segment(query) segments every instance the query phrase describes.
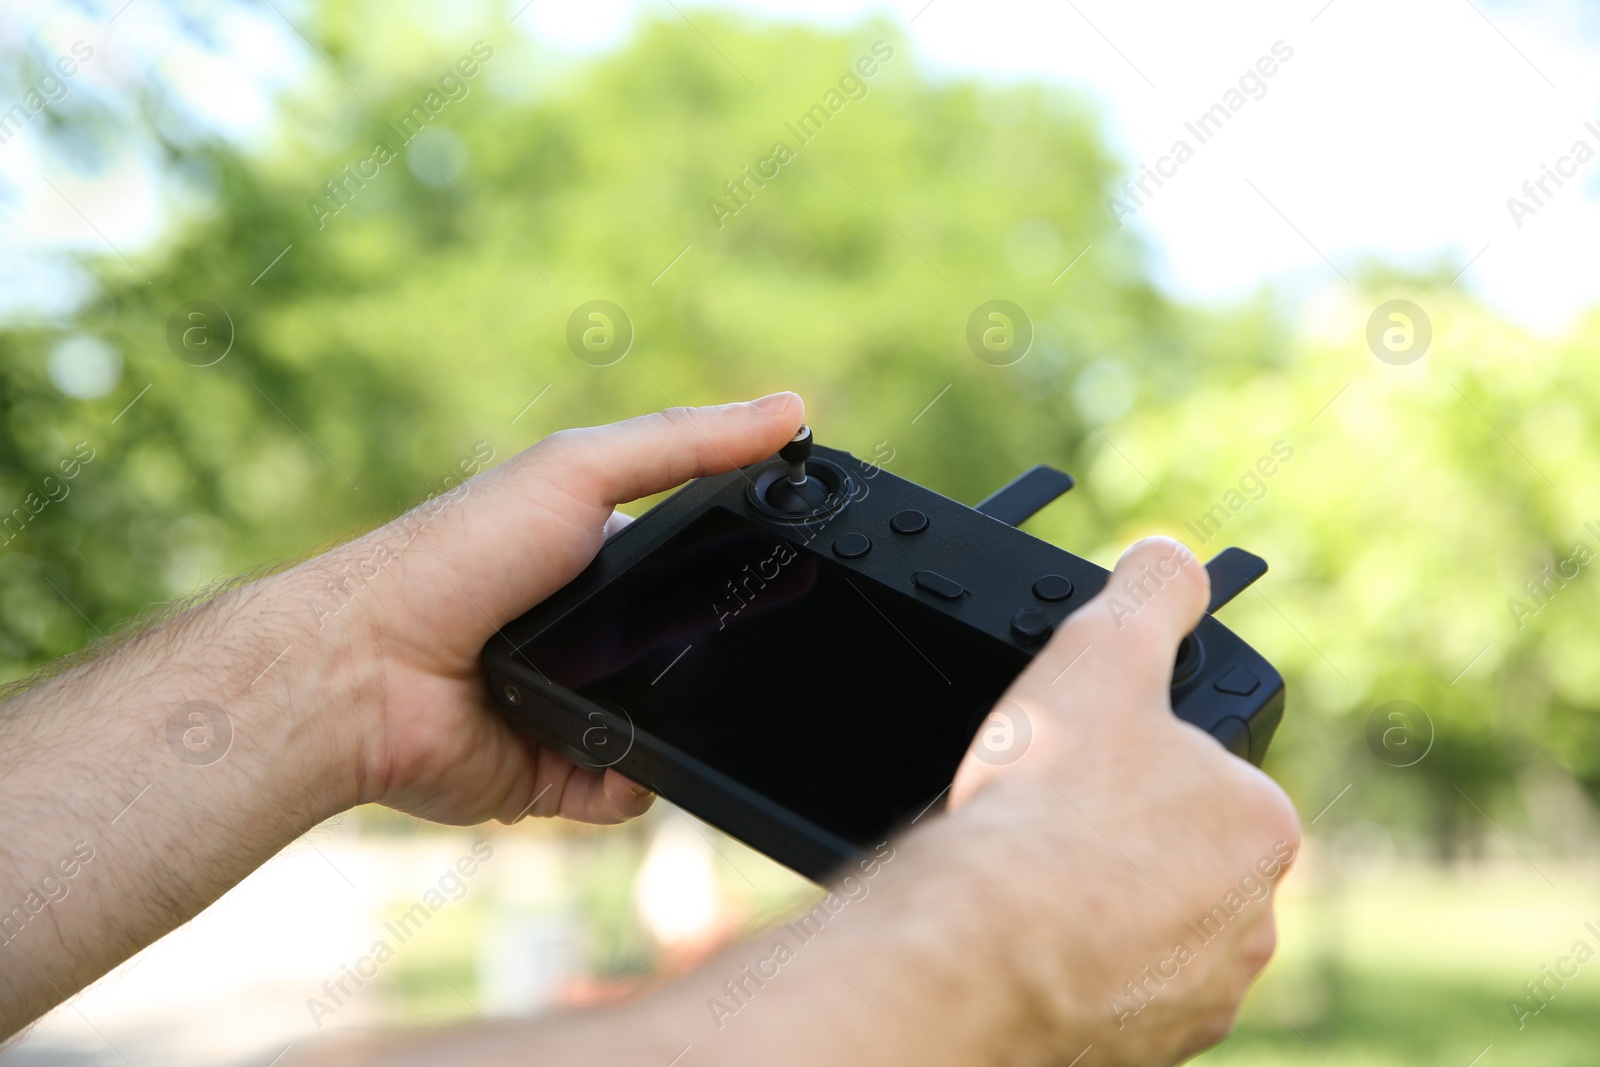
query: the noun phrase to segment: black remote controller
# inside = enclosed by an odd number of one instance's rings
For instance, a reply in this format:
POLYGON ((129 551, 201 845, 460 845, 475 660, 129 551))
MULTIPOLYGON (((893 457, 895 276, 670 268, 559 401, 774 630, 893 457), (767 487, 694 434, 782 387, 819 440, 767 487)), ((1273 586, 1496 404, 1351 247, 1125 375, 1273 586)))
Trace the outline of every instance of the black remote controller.
MULTIPOLYGON (((1068 474, 1036 466, 973 509, 835 449, 815 447, 805 426, 779 455, 734 472, 694 481, 610 538, 584 573, 491 639, 482 656, 491 695, 517 726, 580 765, 617 771, 817 882, 941 803, 959 763, 1005 690, 1062 620, 1105 586, 1109 572, 1015 528, 1074 484, 1068 474)), ((1207 615, 1184 641, 1173 668, 1173 710, 1240 757, 1260 764, 1283 712, 1284 681, 1266 660, 1210 615, 1266 572, 1261 559, 1231 547, 1207 564, 1213 588, 1207 615)), ((1009 736, 1015 751, 994 754, 995 763, 1025 756, 1026 736, 1009 736)))

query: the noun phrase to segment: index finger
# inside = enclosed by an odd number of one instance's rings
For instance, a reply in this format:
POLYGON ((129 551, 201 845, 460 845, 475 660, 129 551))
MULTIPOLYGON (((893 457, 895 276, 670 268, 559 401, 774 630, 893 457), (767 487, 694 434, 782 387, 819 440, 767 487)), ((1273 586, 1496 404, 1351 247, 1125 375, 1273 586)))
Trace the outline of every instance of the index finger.
POLYGON ((693 478, 723 473, 770 456, 791 439, 804 419, 804 403, 796 393, 782 392, 753 401, 698 408, 671 408, 609 425, 568 430, 553 435, 529 452, 550 459, 541 476, 573 499, 606 509, 678 486, 693 478))

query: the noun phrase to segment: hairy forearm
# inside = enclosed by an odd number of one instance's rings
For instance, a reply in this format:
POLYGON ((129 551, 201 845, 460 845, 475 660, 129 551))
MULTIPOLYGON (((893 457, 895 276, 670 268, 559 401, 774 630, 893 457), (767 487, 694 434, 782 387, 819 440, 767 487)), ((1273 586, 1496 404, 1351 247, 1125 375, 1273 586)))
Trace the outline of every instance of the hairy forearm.
MULTIPOLYGON (((919 1067, 934 1063, 1033 1065, 1070 1063, 1085 1048, 1099 1002, 1055 976, 1071 967, 1059 944, 1039 945, 1023 934, 1037 917, 1017 904, 1017 893, 985 892, 985 878, 1010 878, 1019 842, 1039 837, 1018 826, 1004 803, 979 803, 948 820, 932 820, 888 848, 872 877, 856 869, 850 882, 835 887, 833 911, 808 909, 719 953, 688 975, 620 1005, 545 1019, 480 1021, 426 1034, 355 1039, 297 1053, 283 1067, 436 1067, 440 1063, 471 1062, 477 1067, 524 1067, 528 1063, 580 1063, 603 1067, 649 1063, 679 1067, 740 1067, 753 1062, 788 1067, 826 1063, 919 1067), (997 917, 1009 911, 1012 936, 996 938, 997 917)), ((1063 906, 1060 893, 1041 893, 1038 906, 1063 906)))
POLYGON ((322 734, 326 701, 350 685, 359 668, 331 644, 314 642, 293 609, 307 573, 298 569, 229 591, 17 696, 0 707, 0 816, 5 820, 0 870, 0 1037, 10 1033, 195 914, 310 826, 349 805, 348 775, 324 763, 335 756, 322 734))
POLYGON ((1065 954, 1059 937, 1044 942, 1026 935, 1041 908, 1059 906, 1056 887, 1036 880, 1032 892, 1017 892, 1018 847, 1054 848, 1062 868, 1070 867, 1075 847, 1040 831, 1036 816, 1021 813, 996 792, 949 816, 933 817, 894 842, 875 879, 856 871, 832 887, 838 910, 815 934, 798 919, 749 940, 662 995, 656 1015, 691 1018, 699 1039, 682 1064, 874 1064, 918 1066, 934 1063, 1027 1065, 1070 1062, 1083 1048, 1079 1023, 1094 1009, 1077 990, 1054 981, 1065 954), (750 980, 772 972, 779 942, 794 952, 763 985, 750 980))

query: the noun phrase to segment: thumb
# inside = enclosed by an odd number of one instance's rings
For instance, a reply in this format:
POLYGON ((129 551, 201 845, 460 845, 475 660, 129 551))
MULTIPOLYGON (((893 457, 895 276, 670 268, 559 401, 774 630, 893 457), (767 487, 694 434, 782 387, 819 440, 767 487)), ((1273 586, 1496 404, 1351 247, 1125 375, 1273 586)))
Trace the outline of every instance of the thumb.
POLYGON ((1179 642, 1198 624, 1209 597, 1209 576, 1188 547, 1164 536, 1142 540, 1126 550, 1100 592, 1071 615, 1019 679, 1016 687, 1034 692, 1056 706, 1074 707, 1073 693, 1098 701, 1130 694, 1130 685, 1140 693, 1169 686, 1179 642))
POLYGON ((526 455, 540 463, 543 479, 572 499, 609 512, 613 506, 676 487, 692 478, 724 473, 769 456, 789 441, 804 420, 804 403, 796 393, 781 392, 752 401, 709 407, 676 407, 609 425, 564 431, 553 435, 526 455))
POLYGON ((976 734, 950 788, 950 807, 959 807, 1026 753, 1029 740, 1036 735, 1083 741, 1085 724, 1107 724, 1148 707, 1165 706, 1179 643, 1199 623, 1209 598, 1209 576, 1186 545, 1159 536, 1138 542, 1125 552, 1101 592, 1071 615, 1008 690, 976 734), (1008 742, 998 750, 987 747, 986 731, 999 724, 1008 742))
POLYGON ((1163 690, 1170 686, 1174 660, 1182 640, 1199 624, 1210 596, 1209 575, 1188 546, 1166 537, 1152 537, 1138 542, 1125 551, 1101 592, 1069 620, 1068 630, 1080 626, 1111 669, 1113 677, 1145 683, 1163 690))
POLYGON ((804 401, 790 391, 747 402, 700 408, 674 408, 609 425, 560 431, 472 480, 456 505, 452 522, 417 524, 421 532, 405 535, 428 550, 405 552, 405 570, 418 569, 409 586, 436 594, 425 609, 409 602, 403 609, 438 620, 440 611, 453 611, 470 634, 493 629, 554 592, 578 574, 599 549, 615 505, 675 487, 692 478, 723 473, 771 455, 791 439, 804 418, 804 401))

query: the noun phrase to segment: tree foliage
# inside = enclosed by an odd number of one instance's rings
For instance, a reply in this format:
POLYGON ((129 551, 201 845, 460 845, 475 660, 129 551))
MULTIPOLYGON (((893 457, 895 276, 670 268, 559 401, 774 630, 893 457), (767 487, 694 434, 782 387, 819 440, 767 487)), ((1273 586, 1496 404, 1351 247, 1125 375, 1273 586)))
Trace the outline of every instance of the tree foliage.
MULTIPOLYGON (((304 553, 384 519, 433 488, 480 439, 505 455, 550 431, 660 408, 800 389, 819 437, 969 503, 1033 462, 1075 472, 1083 487, 1029 525, 1038 534, 1107 565, 1130 537, 1160 530, 1213 550, 1238 542, 1272 561, 1270 579, 1223 616, 1289 677, 1290 703, 1273 764, 1311 813, 1353 781, 1348 809, 1401 813, 1391 822, 1454 844, 1480 825, 1461 797, 1492 811, 1541 774, 1600 784, 1595 708, 1600 682, 1592 625, 1600 584, 1582 567, 1537 612, 1515 620, 1505 602, 1582 540, 1600 550, 1596 386, 1587 329, 1556 345, 1525 337, 1439 279, 1371 271, 1291 331, 1272 295, 1226 309, 1181 307, 1154 287, 1145 250, 1104 208, 1121 175, 1091 106, 1059 88, 989 85, 930 75, 888 25, 832 33, 693 16, 642 25, 619 51, 582 61, 564 59, 497 15, 457 13, 433 36, 357 2, 320 8, 307 84, 284 101, 273 142, 245 150, 181 124, 155 84, 138 111, 170 181, 209 191, 134 272, 115 255, 92 257, 93 295, 65 321, 15 321, 0 332, 0 509, 22 508, 82 440, 95 457, 0 550, 0 673, 14 677, 207 580, 304 553), (1391 295, 1418 301, 1434 322, 1432 349, 1408 367, 1377 362, 1365 344, 1366 315, 1391 295), (98 400, 66 398, 46 373, 52 351, 78 335, 111 344, 124 363, 119 386, 98 400), (1386 766, 1365 741, 1368 715, 1391 699, 1412 700, 1431 718, 1432 749, 1415 767, 1386 766), (568 348, 569 317, 595 298, 624 308, 635 338, 624 359, 603 367, 568 348), (982 360, 968 341, 974 309, 999 298, 1023 308, 1035 337, 1020 361, 982 360), (169 319, 202 299, 225 309, 233 345, 210 367, 182 361, 169 344, 169 319), (1245 477, 1280 441, 1293 452, 1269 477, 1245 477), (1222 502, 1227 522, 1208 540, 1189 526, 1222 502), (821 105, 820 130, 795 125, 821 105)), ((72 137, 129 137, 89 115, 72 137)))

